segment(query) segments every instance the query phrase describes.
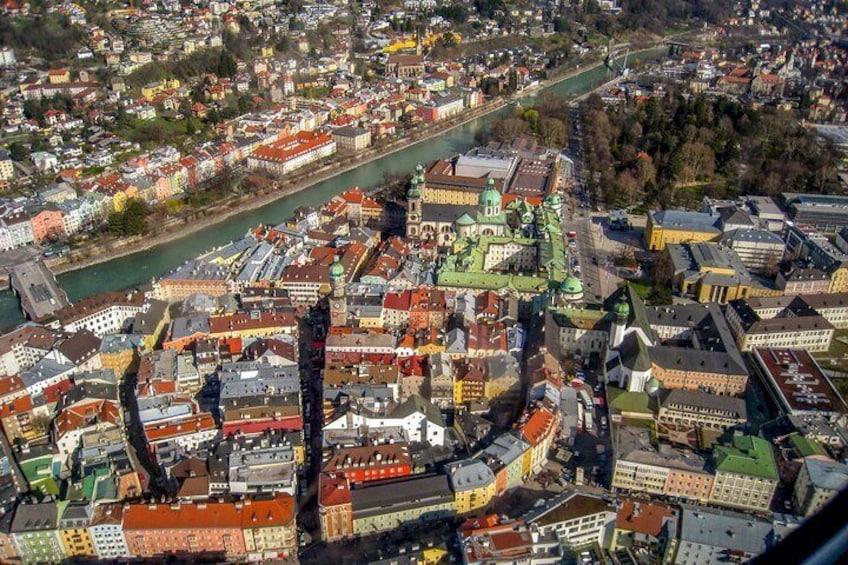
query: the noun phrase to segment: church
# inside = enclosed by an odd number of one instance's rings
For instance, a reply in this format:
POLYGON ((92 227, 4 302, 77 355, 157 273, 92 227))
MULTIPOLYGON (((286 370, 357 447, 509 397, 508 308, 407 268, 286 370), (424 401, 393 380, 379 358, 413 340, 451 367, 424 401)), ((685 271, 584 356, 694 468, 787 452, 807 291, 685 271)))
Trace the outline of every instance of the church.
POLYGON ((477 206, 432 203, 423 201, 426 185, 423 166, 419 164, 411 181, 407 194, 408 207, 407 216, 407 236, 411 238, 435 241, 441 246, 449 246, 458 238, 486 236, 506 236, 513 235, 505 212, 502 208, 502 195, 495 187, 494 179, 490 178, 485 189, 480 193, 477 206))

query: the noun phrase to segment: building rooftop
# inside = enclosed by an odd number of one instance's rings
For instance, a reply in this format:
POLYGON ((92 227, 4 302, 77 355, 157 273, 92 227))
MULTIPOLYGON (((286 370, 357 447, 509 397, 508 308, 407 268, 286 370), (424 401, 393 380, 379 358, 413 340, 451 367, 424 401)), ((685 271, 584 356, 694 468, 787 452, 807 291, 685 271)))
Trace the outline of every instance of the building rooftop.
POLYGON ((848 465, 829 460, 821 459, 817 457, 806 457, 804 463, 810 476, 810 482, 817 488, 834 492, 839 492, 848 487, 848 465))
POLYGON ((357 488, 351 488, 351 499, 355 516, 362 516, 383 514, 404 509, 418 508, 438 504, 453 504, 454 496, 449 486, 447 476, 443 475, 415 475, 406 478, 367 482, 357 488))
POLYGON ((757 555, 762 553, 776 542, 772 525, 770 522, 746 514, 689 505, 681 504, 682 512, 680 534, 681 541, 739 552, 749 555, 757 555))
POLYGON ((714 447, 713 455, 717 472, 754 476, 769 480, 778 480, 778 471, 771 445, 767 440, 754 436, 738 434, 733 435, 731 445, 718 445, 714 447))
POLYGON ((459 492, 469 490, 474 490, 494 483, 495 479, 493 472, 483 461, 471 459, 456 462, 449 464, 446 468, 449 475, 451 484, 455 492, 459 492))
POLYGON ((786 412, 798 415, 815 412, 837 415, 848 412, 848 407, 827 376, 806 349, 787 349, 755 348, 753 356, 772 394, 778 401, 786 412))

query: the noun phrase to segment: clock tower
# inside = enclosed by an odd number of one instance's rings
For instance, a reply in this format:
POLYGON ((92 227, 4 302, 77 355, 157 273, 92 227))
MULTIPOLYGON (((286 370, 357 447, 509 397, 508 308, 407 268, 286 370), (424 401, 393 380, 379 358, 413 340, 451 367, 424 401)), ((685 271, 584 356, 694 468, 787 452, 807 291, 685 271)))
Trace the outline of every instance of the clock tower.
POLYGON ((348 312, 345 291, 345 277, 344 268, 339 261, 338 255, 336 255, 329 271, 331 288, 331 293, 329 301, 331 326, 343 326, 347 325, 348 312))

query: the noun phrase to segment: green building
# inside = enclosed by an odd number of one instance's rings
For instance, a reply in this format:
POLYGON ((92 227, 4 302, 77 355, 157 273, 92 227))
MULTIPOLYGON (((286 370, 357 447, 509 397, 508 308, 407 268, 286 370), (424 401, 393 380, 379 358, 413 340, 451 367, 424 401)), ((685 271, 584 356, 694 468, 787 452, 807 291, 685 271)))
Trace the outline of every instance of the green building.
POLYGON ((713 454, 715 470, 715 478, 710 498, 710 503, 723 506, 753 511, 768 511, 779 480, 778 471, 771 443, 759 437, 736 433, 733 437, 730 445, 719 445, 714 448, 713 454))
POLYGON ((58 563, 63 561, 66 557, 62 542, 57 528, 58 514, 57 503, 51 499, 40 502, 23 503, 19 504, 13 517, 10 532, 14 539, 19 551, 23 563, 58 563))

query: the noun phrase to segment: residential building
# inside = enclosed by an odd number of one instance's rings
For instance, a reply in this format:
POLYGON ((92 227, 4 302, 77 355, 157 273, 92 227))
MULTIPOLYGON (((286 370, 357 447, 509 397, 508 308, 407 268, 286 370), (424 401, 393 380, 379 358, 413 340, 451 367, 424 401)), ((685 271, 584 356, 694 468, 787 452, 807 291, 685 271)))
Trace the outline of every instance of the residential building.
POLYGON ((366 128, 361 128, 347 126, 338 128, 332 130, 332 137, 339 152, 350 153, 355 153, 363 150, 367 148, 371 145, 371 130, 366 128))
POLYGON ((296 169, 329 156, 336 152, 336 143, 331 136, 314 132, 301 132, 295 135, 283 138, 267 145, 261 145, 247 158, 247 167, 252 170, 260 170, 275 175, 284 175, 296 169))
POLYGON ((123 517, 122 504, 102 504, 94 507, 89 524, 89 532, 96 555, 100 559, 113 559, 129 557, 129 553, 122 525, 123 517))
POLYGON ((664 443, 655 446, 651 443, 650 430, 624 425, 613 427, 613 449, 615 453, 615 463, 611 485, 613 489, 676 497, 704 502, 710 501, 710 494, 713 488, 713 476, 708 470, 706 460, 695 453, 687 454, 664 443))
POLYGON ((129 292, 109 292, 96 295, 56 311, 52 314, 56 321, 47 325, 60 327, 67 332, 75 332, 86 329, 100 337, 110 334, 121 333, 128 329, 136 314, 142 311, 144 303, 144 293, 137 291, 129 292))
POLYGON ((609 332, 613 317, 611 312, 600 310, 567 308, 549 308, 545 313, 545 337, 547 350, 558 359, 568 355, 588 356, 594 353, 599 355, 604 353, 608 346, 609 332))
POLYGON ((656 431, 659 439, 689 446, 696 449, 704 449, 709 447, 714 439, 730 428, 744 426, 747 422, 745 399, 711 394, 698 390, 676 390, 660 390, 659 408, 656 419, 656 431))
POLYGON ((561 494, 530 510, 522 518, 525 523, 541 535, 554 535, 564 547, 573 548, 589 547, 596 544, 602 547, 606 546, 606 535, 616 515, 616 509, 614 505, 595 494, 566 490, 561 494))
POLYGON ((96 554, 89 528, 89 505, 85 502, 72 502, 68 503, 63 501, 59 505, 60 516, 58 522, 58 528, 65 555, 69 558, 80 557, 94 558, 96 554))
POLYGON ((675 565, 701 565, 707 563, 720 563, 730 559, 746 561, 776 545, 779 539, 771 522, 746 514, 691 505, 681 504, 680 539, 674 561, 675 565))
POLYGON ((677 547, 680 523, 680 511, 677 507, 653 501, 627 497, 619 499, 616 510, 615 527, 610 540, 609 547, 611 551, 625 548, 638 551, 645 551, 652 556, 656 556, 661 563, 671 563, 677 547))
POLYGON ((244 537, 242 533, 242 516, 233 502, 204 502, 200 503, 144 504, 130 504, 125 506, 123 517, 123 529, 130 554, 138 558, 147 559, 164 556, 170 553, 187 553, 211 556, 223 560, 231 560, 245 555, 244 537))
POLYGON ((402 477, 412 474, 412 462, 407 444, 402 443, 382 444, 360 447, 341 447, 335 450, 329 458, 322 464, 322 473, 343 476, 352 484, 376 480, 402 477))
POLYGON ((805 457, 796 480, 792 496, 793 507, 800 516, 808 517, 818 512, 840 492, 848 486, 848 465, 836 462, 819 455, 805 457))
POLYGON ((557 538, 553 534, 543 535, 535 532, 522 521, 507 521, 494 514, 479 518, 466 520, 457 530, 463 565, 488 565, 520 563, 527 563, 533 565, 551 565, 561 562, 563 558, 557 538))
POLYGON ((451 463, 446 468, 455 497, 456 513, 462 515, 476 512, 487 507, 495 495, 495 476, 491 469, 482 460, 468 459, 451 463))
POLYGON ((426 442, 434 446, 443 446, 447 440, 446 429, 441 413, 437 407, 418 395, 413 395, 406 401, 380 413, 370 411, 353 403, 349 404, 332 417, 324 427, 324 431, 345 430, 357 430, 363 428, 371 430, 382 428, 400 430, 406 442, 426 442))
POLYGON ((767 512, 770 508, 771 502, 779 481, 777 467, 771 446, 767 440, 754 436, 748 436, 735 433, 730 445, 719 445, 714 448, 713 455, 715 471, 715 478, 709 501, 712 504, 753 511, 767 512))
POLYGON ((784 313, 785 307, 772 310, 755 310, 758 300, 738 300, 730 303, 726 311, 727 321, 735 337, 737 345, 741 351, 750 351, 755 348, 794 348, 805 349, 811 352, 823 352, 829 350, 835 328, 828 320, 814 311, 808 309, 800 315, 790 312, 784 313))
POLYGON ((454 495, 449 485, 447 477, 443 475, 415 475, 407 477, 384 481, 368 482, 350 490, 353 518, 353 530, 355 534, 368 535, 394 529, 405 523, 440 520, 452 517, 455 513, 454 495))
POLYGON ((234 504, 241 514, 241 527, 244 538, 245 550, 249 561, 286 560, 295 558, 298 547, 295 500, 292 496, 278 495, 273 498, 246 498, 234 504))
POLYGON ((328 542, 332 542, 349 537, 354 535, 353 514, 349 482, 345 477, 321 473, 319 477, 318 496, 318 508, 321 531, 321 539, 328 542))
POLYGON ((52 500, 45 500, 41 502, 22 502, 17 506, 10 530, 22 560, 26 563, 61 562, 66 558, 64 547, 57 528, 58 516, 58 507, 56 502, 52 500))

